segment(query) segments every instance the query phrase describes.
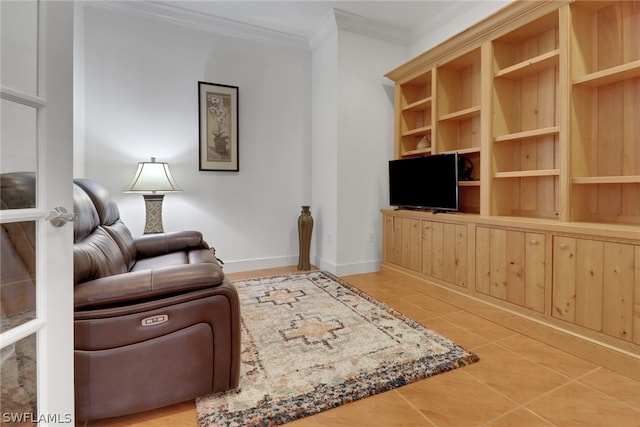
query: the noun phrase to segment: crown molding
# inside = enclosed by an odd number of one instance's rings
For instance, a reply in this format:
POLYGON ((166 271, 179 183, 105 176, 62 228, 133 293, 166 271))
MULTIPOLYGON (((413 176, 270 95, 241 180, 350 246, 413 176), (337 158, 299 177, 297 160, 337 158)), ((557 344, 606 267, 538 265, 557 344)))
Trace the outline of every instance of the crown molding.
POLYGON ((309 40, 309 45, 312 51, 323 42, 329 35, 334 33, 339 30, 347 31, 361 35, 406 46, 411 42, 411 30, 406 28, 375 21, 370 19, 334 8, 328 13, 315 30, 309 40))
POLYGON ((346 12, 338 9, 334 9, 335 14, 336 24, 339 30, 346 30, 358 34, 402 45, 408 45, 411 41, 411 31, 407 28, 380 22, 357 15, 346 12))
POLYGON ((147 1, 84 1, 85 6, 115 11, 136 16, 149 17, 166 22, 219 35, 237 38, 272 45, 305 49, 309 48, 308 40, 303 37, 273 30, 211 15, 195 12, 176 6, 147 1))
POLYGON ((319 46, 331 35, 337 33, 337 24, 335 16, 335 9, 331 9, 327 14, 321 21, 313 32, 308 42, 309 48, 313 51, 319 46))
POLYGON ((332 9, 316 28, 311 37, 307 38, 212 15, 194 12, 176 5, 145 0, 141 1, 121 1, 117 0, 97 1, 87 0, 82 3, 89 7, 114 11, 135 16, 149 17, 166 22, 223 36, 233 37, 266 44, 304 49, 312 49, 316 46, 333 30, 344 30, 405 46, 415 40, 415 32, 411 29, 379 22, 337 9, 332 9))

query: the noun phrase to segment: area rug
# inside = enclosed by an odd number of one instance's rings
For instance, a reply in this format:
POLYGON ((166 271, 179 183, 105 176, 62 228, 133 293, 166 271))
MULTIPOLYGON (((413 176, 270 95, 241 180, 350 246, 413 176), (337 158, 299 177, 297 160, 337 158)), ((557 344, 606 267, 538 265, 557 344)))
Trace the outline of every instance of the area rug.
POLYGON ((305 273, 252 279, 234 282, 240 295, 242 326, 242 363, 239 389, 199 398, 196 402, 199 423, 202 427, 223 426, 268 426, 279 425, 475 362, 478 357, 445 338, 373 299, 339 278, 321 270, 305 273))

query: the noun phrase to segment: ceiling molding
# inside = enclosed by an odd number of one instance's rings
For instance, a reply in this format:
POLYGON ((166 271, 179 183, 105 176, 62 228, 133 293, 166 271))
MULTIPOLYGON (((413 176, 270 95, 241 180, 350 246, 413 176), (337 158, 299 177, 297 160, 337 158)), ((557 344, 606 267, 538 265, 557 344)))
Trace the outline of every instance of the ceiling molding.
POLYGON ((177 25, 220 35, 273 45, 306 49, 310 47, 306 38, 236 21, 202 13, 198 13, 172 5, 162 4, 149 1, 85 1, 85 6, 116 11, 130 15, 148 17, 177 25))
POLYGON ((358 34, 390 42, 397 44, 406 45, 410 42, 410 29, 403 27, 380 22, 367 18, 337 9, 334 9, 336 22, 338 29, 352 32, 358 34))
POLYGON ((406 46, 416 38, 412 29, 380 22, 354 14, 337 9, 333 9, 320 23, 311 37, 307 38, 208 14, 196 12, 180 7, 178 3, 174 4, 160 3, 152 1, 89 1, 84 2, 85 6, 115 11, 136 16, 149 17, 169 23, 220 35, 273 45, 306 49, 313 49, 323 38, 331 27, 382 40, 406 46))
POLYGON ((380 22, 334 8, 328 13, 315 30, 309 40, 309 45, 312 51, 318 46, 331 34, 339 30, 349 31, 357 34, 406 46, 410 41, 410 36, 411 32, 409 29, 380 22))
POLYGON ((313 51, 319 46, 331 35, 337 33, 337 24, 335 14, 335 9, 331 9, 316 28, 309 39, 309 48, 313 51))

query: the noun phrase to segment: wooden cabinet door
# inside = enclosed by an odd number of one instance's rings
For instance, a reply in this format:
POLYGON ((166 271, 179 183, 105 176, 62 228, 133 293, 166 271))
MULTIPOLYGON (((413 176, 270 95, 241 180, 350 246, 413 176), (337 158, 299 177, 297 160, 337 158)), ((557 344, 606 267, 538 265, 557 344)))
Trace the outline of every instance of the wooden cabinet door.
POLYGON ((483 227, 478 227, 476 231, 476 291, 540 312, 544 312, 545 298, 545 273, 546 239, 544 234, 508 230, 483 227))
POLYGON ((420 220, 407 218, 395 217, 391 215, 386 215, 384 221, 384 257, 385 261, 411 269, 420 272, 421 255, 420 232, 420 220))
POLYGON ((468 258, 467 253, 468 249, 467 226, 463 225, 430 221, 422 221, 422 273, 465 288, 468 282, 468 258))
POLYGON ((395 253, 394 236, 394 215, 383 214, 383 258, 384 262, 387 262, 397 264, 396 259, 395 253))
POLYGON ((556 317, 623 340, 640 343, 640 247, 628 244, 555 236, 553 248, 554 252, 552 316, 556 317))
POLYGON ((421 244, 420 246, 421 237, 420 220, 404 218, 396 218, 396 220, 400 220, 401 224, 402 241, 401 260, 401 265, 412 270, 420 272, 421 267, 421 244))

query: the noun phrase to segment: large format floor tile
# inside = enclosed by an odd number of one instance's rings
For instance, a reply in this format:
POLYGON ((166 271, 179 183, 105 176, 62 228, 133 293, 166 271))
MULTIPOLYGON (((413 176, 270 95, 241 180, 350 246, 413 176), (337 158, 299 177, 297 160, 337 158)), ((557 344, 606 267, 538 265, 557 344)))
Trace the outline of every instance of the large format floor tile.
MULTIPOLYGON (((428 294, 419 281, 398 279, 389 273, 369 273, 343 278, 356 287, 479 355, 480 361, 474 364, 293 422, 291 426, 345 426, 424 427, 459 426, 521 427, 608 426, 632 427, 640 425, 640 382, 615 373, 472 314, 428 294)), ((197 420, 194 402, 188 402, 132 416, 87 423, 90 426, 162 426, 197 427, 197 420)), ((230 274, 231 280, 295 272, 295 267, 230 274)))

